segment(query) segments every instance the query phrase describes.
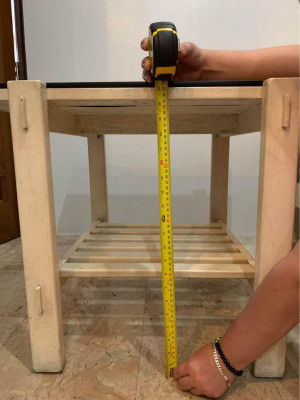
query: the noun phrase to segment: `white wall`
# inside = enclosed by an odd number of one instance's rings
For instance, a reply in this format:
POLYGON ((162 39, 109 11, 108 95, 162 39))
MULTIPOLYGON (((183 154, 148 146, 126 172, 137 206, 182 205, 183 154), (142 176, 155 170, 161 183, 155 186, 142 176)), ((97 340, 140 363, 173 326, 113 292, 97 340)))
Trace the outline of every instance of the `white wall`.
MULTIPOLYGON (((144 56, 139 44, 141 39, 147 35, 149 23, 164 20, 176 23, 181 41, 192 41, 203 48, 228 49, 247 49, 297 43, 298 39, 298 0, 176 0, 172 1, 154 0, 54 0, 48 1, 33 0, 24 2, 24 9, 26 44, 29 79, 39 79, 46 82, 81 81, 141 81, 141 60, 144 56)), ((158 191, 156 159, 156 136, 106 136, 106 146, 109 204, 109 217, 112 222, 153 222, 158 220, 158 191)), ((87 146, 86 139, 52 134, 51 141, 57 224, 59 233, 80 233, 90 226, 90 215, 87 146)), ((188 136, 171 136, 173 203, 174 222, 207 222, 209 213, 210 135, 188 136)), ((259 149, 259 133, 231 138, 229 194, 229 225, 236 234, 255 236, 259 149)))

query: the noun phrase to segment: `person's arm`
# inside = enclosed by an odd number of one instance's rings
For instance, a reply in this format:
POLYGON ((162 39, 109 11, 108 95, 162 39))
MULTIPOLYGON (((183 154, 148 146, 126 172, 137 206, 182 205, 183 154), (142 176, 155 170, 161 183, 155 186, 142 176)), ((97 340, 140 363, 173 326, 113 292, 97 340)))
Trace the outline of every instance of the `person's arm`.
MULTIPOLYGON (((294 45, 252 50, 241 51, 221 50, 211 50, 201 49, 193 43, 189 42, 185 42, 180 45, 179 59, 174 80, 186 81, 205 80, 264 80, 273 77, 293 77, 299 76, 299 45, 294 45)), ((152 77, 150 71, 150 64, 149 57, 145 57, 142 61, 143 77, 147 82, 152 82, 152 77)), ((148 38, 144 38, 141 43, 142 50, 148 51, 148 38)))
MULTIPOLYGON (((299 321, 299 241, 294 249, 269 272, 254 294, 246 307, 239 316, 226 331, 220 342, 222 350, 230 364, 237 370, 242 369, 262 354, 292 329, 299 321)), ((199 349, 186 361, 182 363, 175 369, 174 376, 178 381, 179 388, 187 390, 194 394, 202 394, 214 398, 221 396, 227 389, 225 381, 220 374, 214 362, 211 345, 206 345, 199 349)), ((223 369, 232 384, 236 376, 230 372, 219 357, 223 369)))
POLYGON ((252 50, 240 51, 202 50, 203 54, 203 61, 201 77, 202 80, 264 80, 273 77, 294 77, 299 76, 299 45, 291 45, 285 46, 252 50))
POLYGON ((220 342, 224 353, 230 354, 233 365, 236 365, 236 369, 242 369, 258 357, 279 340, 295 326, 299 320, 299 241, 292 252, 278 263, 268 274, 258 288, 248 304, 241 314, 228 329, 220 342))

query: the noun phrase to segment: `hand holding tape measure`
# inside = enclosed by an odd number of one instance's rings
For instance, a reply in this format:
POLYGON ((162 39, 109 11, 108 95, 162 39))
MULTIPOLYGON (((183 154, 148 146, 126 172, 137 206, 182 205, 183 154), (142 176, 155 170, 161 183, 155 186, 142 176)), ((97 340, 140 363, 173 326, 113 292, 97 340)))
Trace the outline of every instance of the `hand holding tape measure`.
POLYGON ((171 192, 170 146, 169 135, 168 81, 172 79, 175 73, 178 59, 178 40, 176 28, 173 23, 165 22, 158 22, 150 25, 149 32, 149 57, 151 64, 151 69, 155 82, 155 93, 157 124, 158 152, 159 184, 160 231, 161 247, 161 263, 162 285, 164 318, 166 363, 166 373, 168 378, 173 375, 173 370, 177 365, 177 346, 176 323, 175 296, 173 252, 172 215, 171 192))

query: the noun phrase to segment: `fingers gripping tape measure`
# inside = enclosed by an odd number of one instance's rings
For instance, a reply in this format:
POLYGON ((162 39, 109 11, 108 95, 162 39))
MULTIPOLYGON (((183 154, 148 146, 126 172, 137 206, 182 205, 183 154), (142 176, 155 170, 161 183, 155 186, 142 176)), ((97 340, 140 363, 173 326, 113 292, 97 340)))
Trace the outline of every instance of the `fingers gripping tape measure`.
POLYGON ((149 34, 149 55, 151 63, 152 73, 155 80, 155 92, 157 123, 158 153, 159 183, 160 230, 161 248, 161 265, 165 339, 166 363, 166 373, 168 378, 173 375, 173 370, 177 365, 177 346, 176 323, 175 296, 174 273, 173 250, 172 220, 171 189, 170 151, 169 130, 168 87, 168 80, 172 79, 175 73, 178 59, 178 40, 176 28, 174 24, 167 22, 159 22, 150 25, 149 34))

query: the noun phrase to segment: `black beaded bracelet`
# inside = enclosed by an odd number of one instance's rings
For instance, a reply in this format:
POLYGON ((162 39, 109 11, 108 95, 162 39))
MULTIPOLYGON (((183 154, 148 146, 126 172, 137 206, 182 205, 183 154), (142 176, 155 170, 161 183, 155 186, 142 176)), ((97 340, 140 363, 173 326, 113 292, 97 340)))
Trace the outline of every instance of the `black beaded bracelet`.
POLYGON ((233 367, 231 365, 226 358, 222 350, 219 342, 221 338, 222 337, 219 337, 215 339, 215 345, 218 352, 223 361, 226 366, 231 372, 237 376, 241 376, 243 373, 243 371, 242 370, 238 371, 233 367))

